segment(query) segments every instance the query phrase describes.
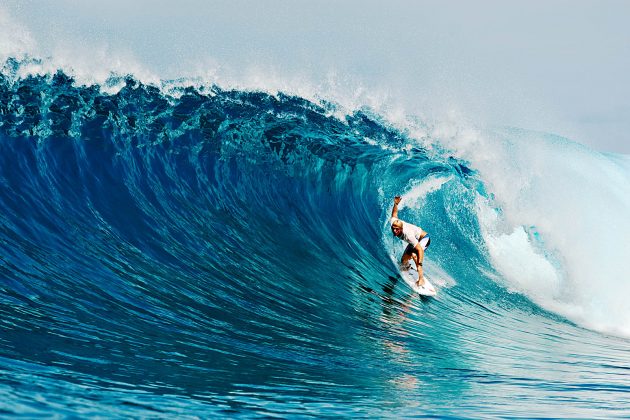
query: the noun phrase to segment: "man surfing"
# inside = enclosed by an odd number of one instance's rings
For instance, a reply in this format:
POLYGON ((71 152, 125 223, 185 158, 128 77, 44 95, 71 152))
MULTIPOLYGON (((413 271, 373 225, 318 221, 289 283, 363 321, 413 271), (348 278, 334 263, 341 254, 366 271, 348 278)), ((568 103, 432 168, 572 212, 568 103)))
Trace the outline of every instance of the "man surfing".
POLYGON ((408 243, 401 259, 401 267, 405 268, 409 266, 409 261, 411 258, 415 262, 418 274, 418 279, 416 283, 419 287, 423 287, 425 281, 423 277, 423 264, 424 252, 430 243, 429 235, 419 227, 410 223, 404 222, 398 218, 398 205, 402 199, 399 195, 394 198, 394 204, 390 220, 392 233, 400 239, 408 243))

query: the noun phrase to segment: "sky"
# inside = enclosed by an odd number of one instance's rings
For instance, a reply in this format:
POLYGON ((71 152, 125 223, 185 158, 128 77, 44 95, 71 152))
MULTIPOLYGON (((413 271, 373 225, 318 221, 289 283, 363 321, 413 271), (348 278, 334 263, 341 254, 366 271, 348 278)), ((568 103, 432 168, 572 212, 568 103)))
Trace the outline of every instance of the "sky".
POLYGON ((459 115, 479 125, 512 126, 558 134, 601 151, 630 154, 630 0, 472 1, 383 1, 361 0, 332 1, 154 0, 36 0, 0 0, 0 45, 18 45, 33 55, 55 58, 56 62, 93 72, 114 70, 164 79, 199 77, 229 85, 301 92, 314 91, 333 100, 352 97, 354 105, 388 103, 412 115, 429 115, 436 119, 459 115))

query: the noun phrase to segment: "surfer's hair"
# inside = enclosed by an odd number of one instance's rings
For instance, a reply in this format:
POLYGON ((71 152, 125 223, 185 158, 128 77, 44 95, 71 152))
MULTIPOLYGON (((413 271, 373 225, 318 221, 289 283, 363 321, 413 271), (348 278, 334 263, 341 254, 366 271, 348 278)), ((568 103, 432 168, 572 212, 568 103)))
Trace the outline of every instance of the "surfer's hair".
POLYGON ((391 227, 403 228, 403 222, 400 220, 396 220, 392 222, 391 227))

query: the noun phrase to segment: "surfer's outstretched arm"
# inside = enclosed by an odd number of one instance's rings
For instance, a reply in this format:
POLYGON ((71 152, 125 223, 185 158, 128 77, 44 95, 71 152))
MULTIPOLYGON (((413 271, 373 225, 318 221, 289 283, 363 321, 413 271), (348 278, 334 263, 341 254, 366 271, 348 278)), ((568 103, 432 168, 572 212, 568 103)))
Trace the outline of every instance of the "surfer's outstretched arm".
POLYGON ((401 199, 401 197, 400 196, 396 196, 395 198, 394 196, 394 205, 393 207, 391 216, 395 218, 398 218, 398 204, 400 203, 401 199))

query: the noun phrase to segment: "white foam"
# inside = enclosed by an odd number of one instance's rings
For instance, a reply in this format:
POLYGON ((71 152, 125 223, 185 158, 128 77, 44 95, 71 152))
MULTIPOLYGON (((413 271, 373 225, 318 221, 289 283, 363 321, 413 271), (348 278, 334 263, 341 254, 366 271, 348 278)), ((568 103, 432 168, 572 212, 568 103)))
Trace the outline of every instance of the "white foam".
POLYGON ((559 138, 543 134, 506 131, 494 136, 471 130, 454 130, 447 144, 451 144, 459 157, 466 159, 478 170, 494 201, 479 198, 477 205, 478 216, 490 258, 510 288, 526 294, 541 306, 567 317, 583 326, 607 333, 630 337, 630 288, 629 275, 624 265, 630 258, 628 243, 630 232, 630 167, 624 157, 601 154, 559 138), (466 133, 460 142, 457 133, 466 133))
POLYGON ((4 62, 9 58, 14 58, 19 59, 23 58, 26 54, 35 52, 35 41, 29 32, 24 26, 14 22, 6 11, 0 8, 0 63, 4 62))
POLYGON ((420 208, 427 195, 438 190, 446 183, 452 180, 453 176, 429 176, 429 177, 419 180, 414 181, 410 188, 401 197, 401 201, 399 205, 399 209, 402 209, 406 207, 415 208, 420 208))
POLYGON ((161 81, 157 76, 143 67, 130 50, 123 51, 114 49, 104 41, 98 45, 81 43, 75 40, 61 39, 56 40, 55 47, 50 51, 43 51, 37 43, 27 27, 13 19, 7 11, 0 7, 0 63, 4 63, 7 59, 12 58, 19 60, 20 64, 16 76, 22 78, 32 75, 51 75, 60 70, 73 77, 77 85, 100 85, 104 91, 115 92, 123 85, 113 85, 106 83, 114 76, 123 76, 130 75, 146 84, 160 85, 161 81))

